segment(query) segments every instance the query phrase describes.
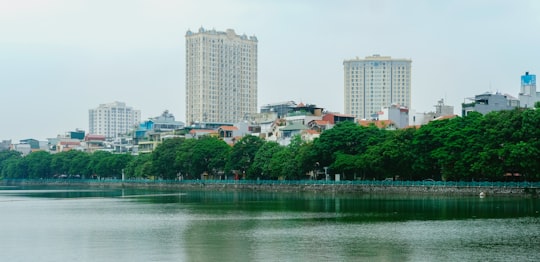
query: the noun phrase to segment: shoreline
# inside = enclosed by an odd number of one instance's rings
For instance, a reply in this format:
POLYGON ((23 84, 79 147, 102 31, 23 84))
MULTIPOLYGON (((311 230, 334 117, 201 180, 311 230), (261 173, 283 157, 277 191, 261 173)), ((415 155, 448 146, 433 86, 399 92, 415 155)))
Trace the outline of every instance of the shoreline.
POLYGON ((274 192, 299 192, 353 194, 380 193, 391 194, 418 194, 441 195, 478 196, 501 196, 534 197, 540 197, 540 188, 537 183, 533 183, 528 186, 520 186, 512 185, 508 186, 486 185, 476 185, 472 183, 468 185, 446 185, 411 183, 410 185, 394 183, 352 183, 328 181, 328 183, 315 183, 311 181, 292 181, 280 182, 274 181, 270 183, 266 181, 236 181, 232 180, 210 181, 203 180, 181 181, 132 181, 110 180, 101 181, 91 180, 0 180, 0 186, 73 186, 96 187, 133 188, 156 189, 174 189, 208 191, 251 191, 274 192))

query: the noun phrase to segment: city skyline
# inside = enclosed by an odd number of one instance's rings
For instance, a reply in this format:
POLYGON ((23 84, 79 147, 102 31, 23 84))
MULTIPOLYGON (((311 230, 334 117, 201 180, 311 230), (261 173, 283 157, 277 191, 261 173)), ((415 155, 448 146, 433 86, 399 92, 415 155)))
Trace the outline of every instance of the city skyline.
POLYGON ((0 109, 3 127, 0 131, 0 139, 11 139, 15 142, 28 138, 43 140, 77 128, 88 130, 88 108, 111 101, 121 101, 141 111, 143 120, 168 110, 185 122, 185 31, 201 28, 224 30, 231 27, 239 34, 255 35, 258 39, 258 109, 265 104, 289 100, 317 105, 334 112, 344 112, 343 96, 343 61, 352 57, 362 57, 377 54, 414 60, 411 79, 411 109, 420 112, 433 111, 436 103, 442 98, 458 112, 464 99, 487 91, 507 93, 517 97, 520 87, 520 77, 525 73, 540 74, 540 53, 534 51, 540 44, 540 36, 533 30, 540 26, 540 1, 305 1, 163 1, 159 2, 32 0, 9 1, 0 0, 0 90, 2 94, 0 109))

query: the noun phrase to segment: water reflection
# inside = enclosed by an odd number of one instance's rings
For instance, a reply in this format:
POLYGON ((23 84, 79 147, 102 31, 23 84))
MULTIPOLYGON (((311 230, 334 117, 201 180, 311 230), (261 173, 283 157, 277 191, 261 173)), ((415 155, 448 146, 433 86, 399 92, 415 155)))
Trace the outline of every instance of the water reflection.
POLYGON ((539 216, 540 204, 537 199, 494 197, 469 197, 374 195, 304 194, 261 192, 222 192, 97 188, 12 188, 0 190, 0 207, 3 211, 0 221, 2 236, 0 243, 5 249, 2 256, 8 261, 35 261, 36 257, 25 250, 31 245, 34 254, 41 254, 39 261, 77 260, 82 261, 115 261, 120 257, 129 261, 349 261, 353 260, 382 261, 443 261, 516 260, 523 261, 540 259, 537 249, 540 245, 539 216))

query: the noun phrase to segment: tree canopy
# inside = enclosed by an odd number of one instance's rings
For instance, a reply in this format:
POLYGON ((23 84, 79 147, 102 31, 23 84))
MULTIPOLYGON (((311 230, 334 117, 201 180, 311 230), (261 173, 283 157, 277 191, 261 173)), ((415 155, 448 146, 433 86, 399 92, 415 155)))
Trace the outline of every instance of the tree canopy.
POLYGON ((496 181, 515 179, 536 181, 540 179, 540 109, 516 109, 514 110, 493 112, 483 115, 473 112, 464 117, 433 121, 423 126, 390 131, 371 126, 364 127, 351 122, 342 122, 323 132, 320 137, 310 142, 303 141, 299 136, 293 137, 289 145, 285 146, 253 136, 245 136, 231 145, 216 137, 207 136, 196 139, 181 138, 165 140, 151 153, 136 156, 99 151, 92 153, 73 151, 52 154, 42 151, 34 152, 24 156, 14 151, 0 151, 0 178, 53 178, 61 176, 90 178, 96 177, 119 178, 123 171, 128 178, 191 179, 219 179, 236 177, 243 179, 320 179, 324 169, 330 174, 341 174, 342 179, 382 179, 389 178, 407 180, 431 179, 457 181, 485 180, 496 181))

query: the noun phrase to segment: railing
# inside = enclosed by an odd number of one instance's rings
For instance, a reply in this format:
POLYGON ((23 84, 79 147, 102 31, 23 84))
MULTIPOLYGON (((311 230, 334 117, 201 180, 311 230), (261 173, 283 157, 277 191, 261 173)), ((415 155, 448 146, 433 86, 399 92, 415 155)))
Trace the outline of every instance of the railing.
POLYGON ((329 181, 323 180, 159 180, 137 179, 119 180, 121 179, 28 179, 2 179, 0 184, 18 183, 39 184, 112 184, 120 184, 124 183, 135 184, 214 184, 231 185, 235 184, 256 185, 352 185, 400 187, 487 187, 510 188, 540 188, 540 182, 489 182, 485 181, 481 182, 447 181, 396 181, 364 180, 357 180, 353 181, 347 180, 336 181, 330 180, 329 181))

